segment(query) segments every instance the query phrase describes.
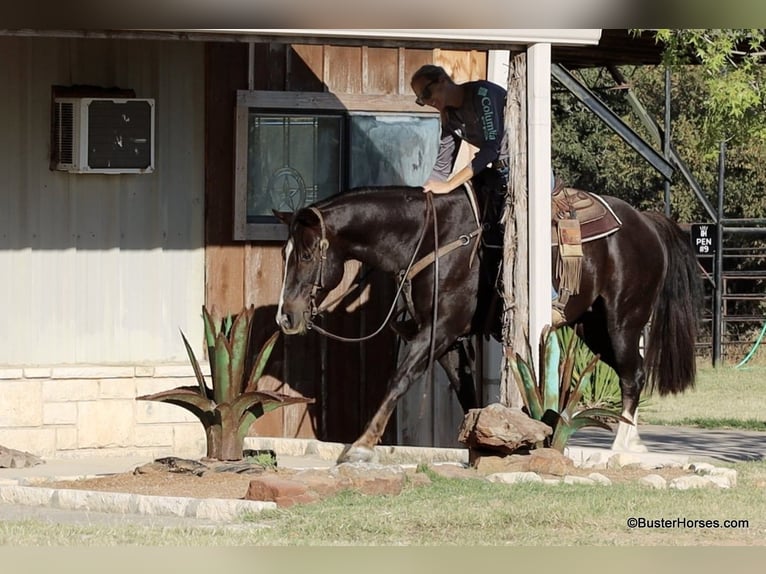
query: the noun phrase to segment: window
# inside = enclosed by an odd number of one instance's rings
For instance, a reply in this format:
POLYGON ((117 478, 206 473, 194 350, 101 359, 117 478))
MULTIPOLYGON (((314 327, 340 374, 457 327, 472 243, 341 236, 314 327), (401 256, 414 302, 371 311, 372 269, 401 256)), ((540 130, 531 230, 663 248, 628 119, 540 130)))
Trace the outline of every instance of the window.
POLYGON ((325 93, 257 92, 246 91, 238 93, 235 195, 235 240, 284 240, 287 229, 273 217, 272 211, 293 211, 349 188, 370 185, 420 185, 425 181, 435 161, 439 137, 439 119, 436 113, 424 113, 409 96, 341 96, 325 93))

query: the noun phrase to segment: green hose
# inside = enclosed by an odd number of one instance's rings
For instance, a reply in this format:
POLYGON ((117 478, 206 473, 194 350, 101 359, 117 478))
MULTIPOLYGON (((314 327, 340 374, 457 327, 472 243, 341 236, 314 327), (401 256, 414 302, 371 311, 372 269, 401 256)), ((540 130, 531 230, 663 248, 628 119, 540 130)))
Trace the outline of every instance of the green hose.
POLYGON ((766 333, 766 322, 763 326, 760 333, 753 346, 746 356, 735 367, 736 370, 744 365, 750 360, 757 350, 763 338, 766 333))

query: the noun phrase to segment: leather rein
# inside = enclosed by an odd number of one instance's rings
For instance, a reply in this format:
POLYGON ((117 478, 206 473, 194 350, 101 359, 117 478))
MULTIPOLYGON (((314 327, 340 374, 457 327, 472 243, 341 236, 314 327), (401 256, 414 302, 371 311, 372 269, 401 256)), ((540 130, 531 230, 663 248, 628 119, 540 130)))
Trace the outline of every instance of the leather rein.
POLYGON ((350 338, 331 333, 313 322, 314 318, 345 297, 359 286, 364 278, 358 280, 337 297, 319 307, 315 304, 318 291, 323 288, 324 265, 329 247, 324 219, 320 211, 314 207, 308 207, 319 219, 321 237, 319 243, 319 266, 317 272, 317 279, 313 284, 310 295, 309 310, 310 316, 306 318, 308 329, 312 329, 332 339, 344 342, 363 342, 376 336, 385 328, 395 311, 400 297, 406 285, 419 273, 430 265, 434 264, 434 283, 433 318, 432 331, 435 327, 436 319, 436 302, 438 297, 439 259, 458 248, 468 246, 472 239, 481 235, 481 228, 477 214, 474 193, 470 186, 466 186, 468 195, 477 220, 477 229, 468 234, 464 234, 439 248, 438 241, 438 228, 436 212, 433 202, 433 194, 427 192, 423 226, 416 246, 407 268, 400 272, 400 280, 391 307, 380 325, 373 333, 357 338, 350 338), (415 259, 427 232, 430 216, 434 221, 434 242, 435 250, 417 261, 415 259))

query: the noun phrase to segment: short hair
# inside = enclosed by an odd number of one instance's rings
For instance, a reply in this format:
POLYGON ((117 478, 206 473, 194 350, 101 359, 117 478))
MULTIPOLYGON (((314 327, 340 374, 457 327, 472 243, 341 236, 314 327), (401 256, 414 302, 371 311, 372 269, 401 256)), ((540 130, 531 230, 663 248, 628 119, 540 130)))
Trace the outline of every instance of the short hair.
POLYGON ((430 81, 437 81, 442 78, 446 78, 452 82, 450 75, 441 67, 433 64, 427 64, 420 67, 412 76, 410 84, 417 79, 423 77, 430 81))

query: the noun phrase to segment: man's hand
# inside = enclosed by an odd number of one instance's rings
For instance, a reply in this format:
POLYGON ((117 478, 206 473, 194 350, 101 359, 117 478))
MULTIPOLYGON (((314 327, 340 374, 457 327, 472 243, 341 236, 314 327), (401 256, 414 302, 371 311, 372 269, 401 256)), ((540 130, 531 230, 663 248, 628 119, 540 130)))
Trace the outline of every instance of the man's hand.
POLYGON ((429 180, 423 185, 423 192, 430 192, 434 194, 446 194, 452 191, 453 187, 451 183, 447 181, 429 180))

